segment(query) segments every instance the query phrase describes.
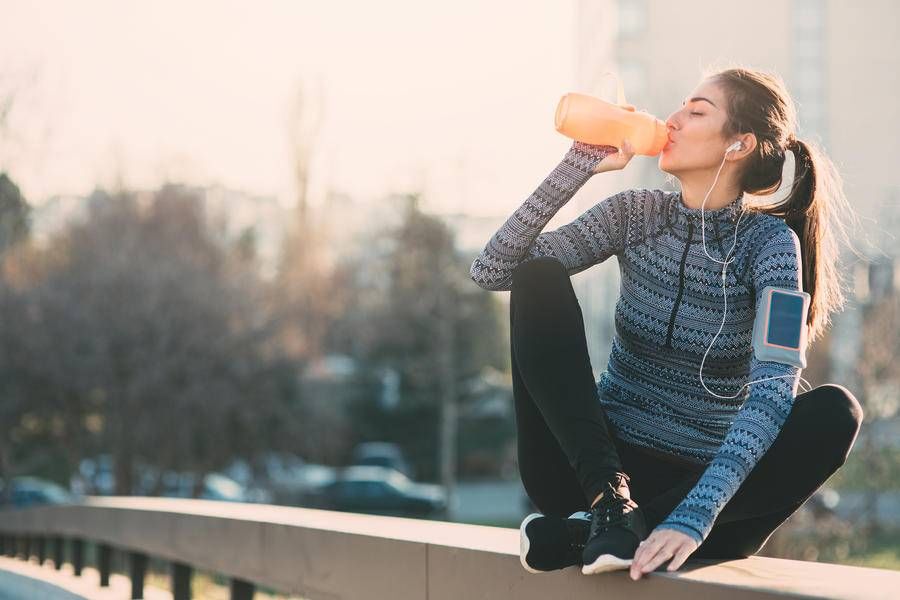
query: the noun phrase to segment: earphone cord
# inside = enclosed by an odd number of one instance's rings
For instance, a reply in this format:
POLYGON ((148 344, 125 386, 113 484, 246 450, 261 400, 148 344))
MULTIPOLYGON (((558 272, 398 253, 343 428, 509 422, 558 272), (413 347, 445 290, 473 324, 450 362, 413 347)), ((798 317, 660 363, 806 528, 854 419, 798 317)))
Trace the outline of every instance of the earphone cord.
MULTIPOLYGON (((729 399, 736 398, 743 389, 753 383, 774 379, 794 377, 790 375, 775 376, 748 382, 741 386, 735 394, 730 396, 723 396, 715 393, 706 386, 703 380, 702 372, 706 357, 724 326, 727 314, 726 272, 728 263, 732 262, 734 258, 729 258, 736 246, 738 227, 741 219, 745 211, 741 210, 735 225, 735 232, 733 245, 726 255, 726 261, 721 261, 711 256, 706 249, 705 240, 705 224, 704 207, 707 200, 718 179, 729 150, 726 152, 712 185, 706 195, 701 206, 701 229, 703 249, 708 258, 723 265, 722 274, 722 281, 724 301, 724 310, 721 324, 718 331, 706 351, 702 360, 699 372, 701 383, 706 390, 715 397, 729 399)), ((800 380, 806 383, 805 391, 809 391, 813 388, 805 378, 799 376, 800 380)))

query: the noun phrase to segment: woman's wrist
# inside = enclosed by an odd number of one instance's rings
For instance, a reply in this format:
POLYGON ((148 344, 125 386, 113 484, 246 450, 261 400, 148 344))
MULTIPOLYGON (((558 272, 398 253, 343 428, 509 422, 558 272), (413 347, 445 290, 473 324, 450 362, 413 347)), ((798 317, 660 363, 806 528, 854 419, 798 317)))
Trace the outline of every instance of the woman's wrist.
POLYGON ((600 161, 610 154, 617 153, 617 149, 611 146, 593 145, 575 141, 560 162, 548 176, 554 187, 562 192, 566 201, 595 174, 593 170, 600 161))
POLYGON ((607 145, 592 144, 575 140, 565 156, 565 160, 574 167, 588 176, 595 174, 593 170, 602 160, 611 154, 616 154, 619 150, 615 146, 607 145))

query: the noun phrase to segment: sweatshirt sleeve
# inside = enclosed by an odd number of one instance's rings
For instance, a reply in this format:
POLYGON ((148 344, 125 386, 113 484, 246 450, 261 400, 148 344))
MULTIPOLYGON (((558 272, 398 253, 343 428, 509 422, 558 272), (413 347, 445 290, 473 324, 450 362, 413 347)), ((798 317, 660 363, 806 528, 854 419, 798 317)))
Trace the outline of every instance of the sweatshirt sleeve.
MULTIPOLYGON (((749 381, 774 377, 778 378, 750 384, 747 398, 738 412, 721 446, 695 485, 677 507, 658 525, 656 529, 673 529, 691 536, 700 544, 706 539, 718 515, 777 437, 793 406, 801 369, 792 365, 771 361, 760 361, 751 353, 749 381)), ((761 301, 761 291, 769 285, 801 291, 800 243, 796 233, 786 226, 779 228, 761 248, 752 265, 751 274, 757 307, 761 301)))
POLYGON ((584 213, 572 222, 551 232, 540 233, 543 228, 566 202, 593 176, 591 169, 606 156, 619 151, 613 146, 596 145, 575 141, 563 159, 491 238, 483 250, 474 260, 470 269, 470 278, 484 289, 496 291, 510 291, 513 270, 521 263, 540 256, 554 256, 567 267, 570 276, 606 259, 622 249, 627 215, 624 192, 607 198, 584 213))

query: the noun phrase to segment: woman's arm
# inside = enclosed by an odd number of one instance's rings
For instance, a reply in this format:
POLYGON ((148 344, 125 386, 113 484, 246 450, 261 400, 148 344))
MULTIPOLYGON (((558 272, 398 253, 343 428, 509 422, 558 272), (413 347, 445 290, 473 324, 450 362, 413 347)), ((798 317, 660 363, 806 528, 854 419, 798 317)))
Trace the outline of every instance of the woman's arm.
POLYGON ((621 250, 623 246, 627 213, 625 204, 626 196, 624 192, 610 197, 585 212, 574 221, 552 232, 540 234, 543 228, 566 202, 570 200, 595 172, 598 164, 608 156, 619 153, 614 146, 596 145, 575 141, 563 159, 492 237, 470 267, 470 277, 482 288, 495 291, 510 290, 513 270, 522 262, 540 256, 554 256, 567 267, 570 275, 577 273, 621 250))
MULTIPOLYGON (((656 529, 674 529, 691 536, 700 544, 706 539, 718 515, 777 437, 793 406, 799 381, 800 368, 785 363, 758 360, 752 353, 748 381, 778 377, 750 384, 748 396, 735 418, 720 448, 695 485, 685 498, 664 520, 656 529)), ((762 301, 762 290, 769 286, 801 291, 800 242, 795 232, 784 224, 762 245, 750 271, 758 307, 762 301)))

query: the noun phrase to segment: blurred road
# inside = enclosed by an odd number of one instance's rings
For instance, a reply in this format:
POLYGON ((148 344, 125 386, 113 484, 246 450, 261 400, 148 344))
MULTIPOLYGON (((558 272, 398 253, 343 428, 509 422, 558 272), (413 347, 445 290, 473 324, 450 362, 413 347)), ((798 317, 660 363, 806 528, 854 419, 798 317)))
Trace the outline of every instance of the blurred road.
POLYGON ((459 482, 456 489, 458 502, 455 520, 461 522, 484 524, 491 522, 508 524, 520 521, 530 511, 526 503, 525 491, 520 481, 518 479, 510 481, 503 480, 489 481, 459 482))
MULTIPOLYGON (((524 490, 519 480, 509 481, 493 481, 461 482, 457 485, 458 505, 456 521, 482 524, 494 521, 509 524, 520 520, 530 512, 524 490)), ((882 524, 900 526, 900 492, 892 491, 879 494, 876 505, 877 515, 882 524)), ((863 492, 839 492, 840 499, 834 510, 839 517, 852 521, 857 521, 862 518, 865 500, 863 492)))

